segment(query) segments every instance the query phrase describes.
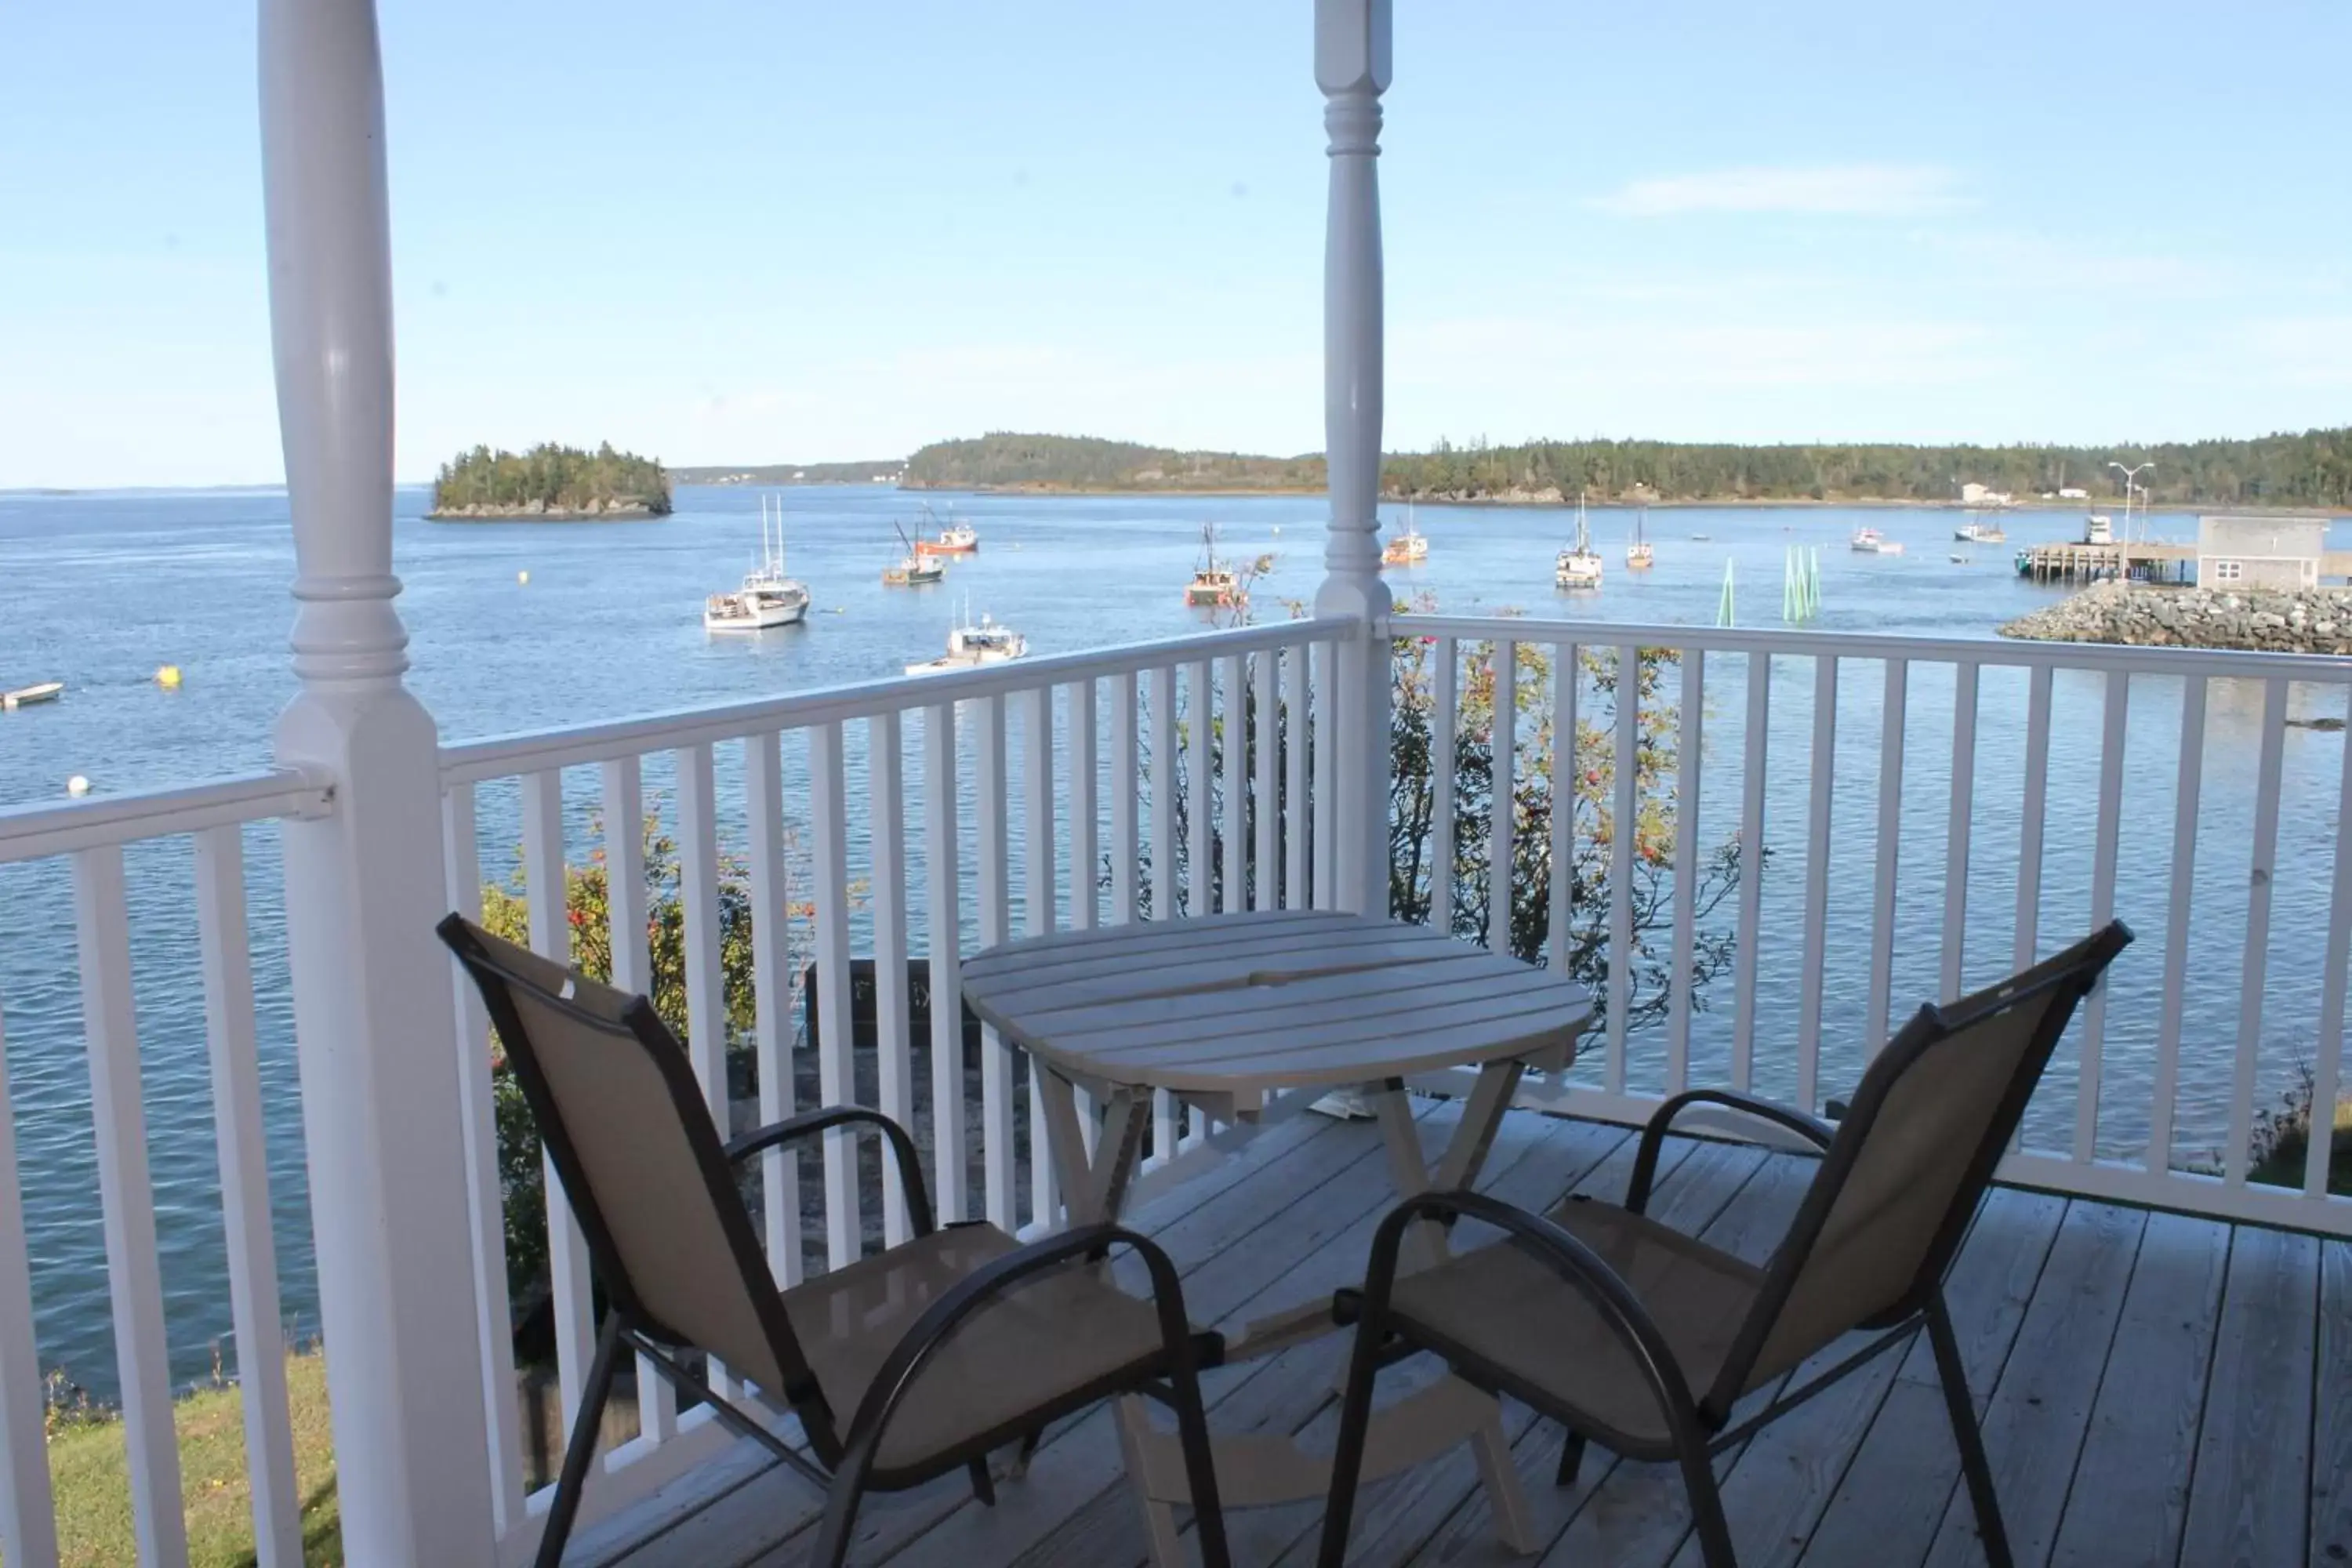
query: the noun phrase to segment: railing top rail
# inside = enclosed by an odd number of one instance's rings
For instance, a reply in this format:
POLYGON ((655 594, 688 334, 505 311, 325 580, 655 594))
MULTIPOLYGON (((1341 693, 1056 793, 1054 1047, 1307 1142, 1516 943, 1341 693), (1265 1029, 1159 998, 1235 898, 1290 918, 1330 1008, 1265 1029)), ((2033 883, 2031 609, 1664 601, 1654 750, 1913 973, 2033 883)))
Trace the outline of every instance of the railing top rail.
POLYGON ((444 784, 451 785, 641 754, 649 751, 729 741, 752 734, 863 718, 875 714, 1026 690, 1079 679, 1135 673, 1155 666, 1211 657, 1301 645, 1339 635, 1336 622, 1305 618, 1014 661, 950 673, 861 682, 752 700, 660 712, 616 721, 446 743, 440 753, 444 784))
POLYGON ((2192 677, 2352 682, 2352 659, 2342 657, 2000 638, 1975 639, 1780 628, 1737 628, 1543 617, 1399 614, 1391 618, 1393 634, 1622 647, 1625 646, 1865 658, 1896 658, 1917 661, 2063 668, 2192 677))
POLYGON ((210 827, 283 817, 320 816, 331 809, 331 786, 293 769, 278 769, 153 791, 0 809, 0 864, 41 858, 96 847, 190 833, 210 827))

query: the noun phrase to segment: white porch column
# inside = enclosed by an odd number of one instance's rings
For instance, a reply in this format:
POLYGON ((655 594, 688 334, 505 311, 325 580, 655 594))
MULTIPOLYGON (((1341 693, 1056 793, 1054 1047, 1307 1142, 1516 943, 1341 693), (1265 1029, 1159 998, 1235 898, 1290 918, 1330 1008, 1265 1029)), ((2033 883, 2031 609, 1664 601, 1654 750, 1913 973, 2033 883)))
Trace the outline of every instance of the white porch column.
POLYGON ((1323 94, 1330 164, 1325 266, 1325 416, 1329 503, 1325 577, 1315 600, 1316 616, 1354 619, 1360 630, 1342 644, 1333 710, 1337 717, 1337 877, 1341 907, 1385 915, 1388 851, 1386 812, 1390 763, 1390 594, 1381 577, 1378 530, 1383 388, 1383 287, 1377 173, 1380 98, 1391 79, 1391 0, 1316 0, 1316 78, 1323 94))
POLYGON ((345 1552, 354 1568, 487 1568, 495 1557, 480 1359, 475 1318, 450 967, 431 930, 447 902, 442 881, 437 734, 431 718, 404 687, 405 633, 393 605, 391 505, 394 397, 387 202, 381 66, 373 0, 259 0, 259 85, 276 382, 298 561, 292 649, 301 690, 278 722, 278 756, 331 779, 336 799, 329 816, 284 826, 286 900, 309 1169, 345 1552))

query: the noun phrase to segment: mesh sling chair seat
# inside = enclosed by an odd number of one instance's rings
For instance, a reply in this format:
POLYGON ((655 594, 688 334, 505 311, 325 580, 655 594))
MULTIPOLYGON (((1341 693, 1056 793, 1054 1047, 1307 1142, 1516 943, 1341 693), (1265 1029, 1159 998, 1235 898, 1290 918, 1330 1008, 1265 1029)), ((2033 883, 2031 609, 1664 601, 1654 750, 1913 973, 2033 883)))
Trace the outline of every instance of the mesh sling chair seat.
POLYGON ((984 1500, 992 1498, 986 1456, 1110 1394, 1150 1394, 1175 1410, 1204 1563, 1223 1568, 1227 1561, 1197 1373, 1222 1359, 1222 1340, 1189 1325, 1173 1265, 1150 1240, 1111 1225, 1080 1227, 1024 1247, 992 1225, 934 1226, 914 1142, 894 1121, 857 1106, 814 1110, 722 1143, 684 1051, 645 999, 599 984, 451 914, 437 930, 480 990, 580 1226, 608 1306, 537 1557, 541 1568, 558 1564, 578 1510, 618 1355, 635 1350, 670 1382, 709 1404, 716 1416, 828 1491, 814 1563, 844 1563, 860 1498, 965 1469, 984 1500), (872 1128, 885 1139, 902 1175, 913 1238, 793 1288, 779 1291, 736 1182, 747 1159, 832 1130, 872 1128), (716 1395, 680 1359, 688 1352, 709 1354, 798 1416, 804 1452, 716 1395), (1104 1261, 1117 1248, 1143 1263, 1150 1299, 1120 1289, 1104 1261))
POLYGON ((1409 1354, 1433 1352, 1467 1382, 1516 1397, 1570 1429, 1559 1479, 1572 1481, 1588 1440, 1637 1460, 1677 1463, 1690 1498, 1694 1529, 1707 1568, 1730 1568, 1736 1560, 1711 1458, 1925 1327, 1929 1336, 1989 1563, 2006 1568, 2011 1559, 1941 1286, 1969 1224, 2071 1014, 2133 934, 2118 921, 2045 963, 1945 1007, 1924 1006, 1872 1062, 1837 1126, 1746 1095, 1701 1089, 1667 1100, 1643 1129, 1623 1206, 1573 1198, 1542 1217, 1472 1192, 1423 1194, 1401 1205, 1382 1221, 1362 1290, 1340 1292, 1335 1310, 1357 1325, 1319 1560, 1328 1568, 1343 1563, 1378 1370, 1409 1354), (1754 1267, 1644 1215, 1665 1132, 1684 1109, 1720 1104, 1777 1124, 1822 1150, 1821 1163, 1786 1233, 1763 1268, 1754 1267), (1465 1218, 1499 1228, 1504 1237, 1415 1272, 1399 1273, 1402 1238, 1415 1222, 1465 1218), (1877 1335, 1826 1371, 1732 1425, 1737 1405, 1857 1329, 1877 1335))

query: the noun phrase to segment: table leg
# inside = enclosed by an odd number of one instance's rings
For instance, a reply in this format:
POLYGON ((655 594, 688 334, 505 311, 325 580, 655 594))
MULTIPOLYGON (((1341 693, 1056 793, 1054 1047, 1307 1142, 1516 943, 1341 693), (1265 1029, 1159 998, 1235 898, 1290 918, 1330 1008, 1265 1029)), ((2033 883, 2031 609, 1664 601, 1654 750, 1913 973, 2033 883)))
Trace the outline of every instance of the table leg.
MULTIPOLYGON (((1454 1135, 1440 1156, 1434 1183, 1422 1152, 1406 1093, 1401 1084, 1381 1085, 1373 1094, 1387 1148, 1392 1178, 1401 1198, 1433 1190, 1455 1190, 1475 1184, 1523 1073, 1523 1062, 1491 1062, 1482 1068, 1454 1135)), ((1512 1462, 1508 1439, 1501 1424, 1499 1405, 1489 1400, 1489 1408, 1469 1438, 1476 1466, 1493 1511, 1497 1537, 1512 1551, 1527 1554, 1538 1549, 1532 1513, 1512 1462)), ((1450 1256, 1446 1231, 1433 1220, 1415 1226, 1408 1242, 1420 1267, 1432 1267, 1450 1256)))

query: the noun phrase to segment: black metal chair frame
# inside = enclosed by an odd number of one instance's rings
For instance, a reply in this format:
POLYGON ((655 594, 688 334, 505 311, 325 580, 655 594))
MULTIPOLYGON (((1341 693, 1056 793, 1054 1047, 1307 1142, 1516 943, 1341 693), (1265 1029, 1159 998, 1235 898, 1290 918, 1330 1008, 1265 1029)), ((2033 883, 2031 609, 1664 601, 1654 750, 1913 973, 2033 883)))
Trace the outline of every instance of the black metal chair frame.
POLYGON ((1191 1328, 1173 1262, 1147 1237, 1110 1223, 1067 1230, 993 1259, 958 1282, 925 1310, 882 1364, 845 1429, 803 1355, 735 1182, 745 1159, 838 1128, 874 1128, 886 1141, 898 1165, 915 1236, 937 1230, 918 1151, 907 1131, 882 1112, 849 1104, 811 1110, 721 1143, 684 1051, 644 996, 632 997, 620 1021, 660 1072, 786 1386, 777 1391, 798 1419, 809 1452, 803 1453, 715 1392, 679 1360, 698 1348, 648 1312, 624 1263, 506 987, 512 985, 609 1037, 613 1023, 500 964, 454 912, 436 928, 478 987, 580 1226, 607 1307, 537 1553, 537 1568, 557 1568, 577 1513, 620 1354, 638 1352, 668 1382, 708 1405, 714 1417, 828 1493, 820 1540, 811 1562, 836 1568, 845 1561, 858 1506, 866 1491, 901 1490, 965 1468, 982 1502, 994 1502, 986 1456, 1007 1444, 1032 1445, 1050 1423, 1113 1394, 1147 1394, 1175 1413, 1204 1565, 1229 1564, 1198 1373, 1223 1361, 1223 1337, 1191 1328), (971 1438, 912 1468, 887 1469, 876 1462, 887 1425, 925 1367, 965 1321, 1022 1282, 1076 1261, 1096 1264, 1123 1247, 1143 1261, 1160 1329, 1161 1355, 1140 1373, 1130 1369, 1041 1402, 1014 1423, 971 1438))
POLYGON ((1558 1476, 1561 1486, 1574 1481, 1588 1439, 1637 1460, 1676 1463, 1689 1495, 1694 1528, 1706 1568, 1736 1568, 1736 1556, 1710 1460, 1926 1328, 1990 1568, 2010 1568, 2013 1562, 1943 1289, 1943 1280, 2047 1062, 2074 1012, 2133 933, 2118 920, 1962 1012, 1924 1005, 1883 1052, 1895 1069, 1869 1077, 1838 1125, 1750 1095, 1716 1089, 1693 1089, 1665 1100, 1643 1127, 1624 1209, 1644 1213, 1665 1136, 1678 1115, 1695 1105, 1719 1105, 1773 1123, 1821 1149, 1822 1163, 1713 1385, 1696 1397, 1665 1337, 1634 1290, 1594 1250, 1555 1222, 1474 1191, 1419 1194, 1391 1211, 1376 1234, 1364 1288, 1339 1294, 1334 1312, 1357 1323, 1319 1560, 1324 1568, 1342 1568, 1379 1369, 1423 1351, 1440 1355, 1465 1382, 1519 1400, 1570 1428, 1558 1476), (1734 1426, 1729 1418, 1895 1082, 1927 1049, 1990 1016, 2057 991, 1909 1287, 1893 1306, 1854 1325, 1880 1337, 1734 1426), (1484 1356, 1391 1310, 1402 1239, 1416 1219, 1451 1224, 1463 1217, 1492 1226, 1549 1264, 1603 1319, 1642 1372, 1664 1415, 1668 1436, 1663 1443, 1612 1429, 1484 1356))

